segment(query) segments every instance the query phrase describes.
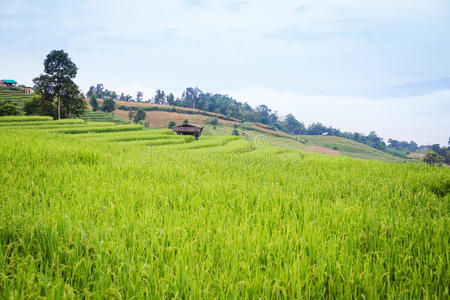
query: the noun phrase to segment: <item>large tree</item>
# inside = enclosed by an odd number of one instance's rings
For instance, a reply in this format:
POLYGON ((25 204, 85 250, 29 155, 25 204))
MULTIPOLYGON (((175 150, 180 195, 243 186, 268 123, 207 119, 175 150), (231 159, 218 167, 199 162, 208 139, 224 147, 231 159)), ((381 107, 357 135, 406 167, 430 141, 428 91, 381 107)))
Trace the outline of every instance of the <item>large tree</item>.
POLYGON ((53 94, 57 99, 57 120, 61 119, 61 96, 68 93, 68 89, 72 88, 74 84, 72 80, 77 75, 77 69, 76 65, 72 62, 67 53, 62 50, 54 50, 49 53, 44 61, 44 71, 53 89, 53 94))
POLYGON ((72 115, 79 116, 84 113, 87 108, 87 105, 85 100, 85 96, 81 92, 78 87, 74 82, 70 80, 71 81, 67 82, 61 94, 61 116, 64 118, 70 118, 72 115))

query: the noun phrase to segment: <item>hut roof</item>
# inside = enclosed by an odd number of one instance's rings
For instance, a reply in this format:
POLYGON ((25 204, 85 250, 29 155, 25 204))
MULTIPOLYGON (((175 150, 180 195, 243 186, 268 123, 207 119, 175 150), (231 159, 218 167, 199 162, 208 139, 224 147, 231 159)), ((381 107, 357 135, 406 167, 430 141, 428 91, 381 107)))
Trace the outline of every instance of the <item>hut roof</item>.
POLYGON ((171 129, 178 134, 188 134, 196 136, 197 139, 201 134, 204 127, 204 126, 199 125, 191 123, 188 123, 186 124, 175 126, 171 129))
POLYGON ((199 125, 192 123, 185 123, 187 124, 178 125, 173 127, 190 127, 203 128, 204 126, 199 125))
POLYGON ((191 123, 189 123, 185 124, 172 127, 174 128, 172 129, 193 129, 197 130, 198 129, 202 129, 204 126, 199 125, 191 123))

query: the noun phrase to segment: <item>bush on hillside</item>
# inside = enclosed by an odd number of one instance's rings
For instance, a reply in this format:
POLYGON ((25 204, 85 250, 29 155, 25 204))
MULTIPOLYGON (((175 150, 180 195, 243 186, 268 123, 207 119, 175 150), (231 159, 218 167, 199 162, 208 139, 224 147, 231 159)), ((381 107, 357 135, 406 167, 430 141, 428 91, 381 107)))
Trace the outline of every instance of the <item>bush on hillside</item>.
POLYGON ((97 111, 99 107, 99 104, 95 95, 94 93, 90 98, 90 104, 92 108, 93 111, 97 111))
POLYGON ((244 122, 243 124, 242 122, 241 128, 245 130, 249 130, 253 129, 252 126, 252 124, 248 122, 244 122))
POLYGON ((430 165, 438 164, 442 162, 444 160, 442 156, 439 155, 435 152, 431 150, 429 150, 426 154, 423 160, 426 163, 430 165))
POLYGON ((205 123, 208 124, 214 125, 214 126, 218 125, 218 121, 217 117, 211 117, 207 119, 205 123))
POLYGON ((7 102, 5 102, 0 104, 0 116, 10 116, 19 115, 19 113, 16 107, 13 103, 7 102))
POLYGON ((144 110, 140 107, 136 110, 136 114, 134 115, 134 119, 132 120, 136 123, 140 123, 138 122, 145 120, 146 116, 146 114, 144 110))
POLYGON ((101 109, 102 111, 110 113, 114 111, 115 109, 115 104, 114 100, 110 99, 105 99, 101 107, 101 109))

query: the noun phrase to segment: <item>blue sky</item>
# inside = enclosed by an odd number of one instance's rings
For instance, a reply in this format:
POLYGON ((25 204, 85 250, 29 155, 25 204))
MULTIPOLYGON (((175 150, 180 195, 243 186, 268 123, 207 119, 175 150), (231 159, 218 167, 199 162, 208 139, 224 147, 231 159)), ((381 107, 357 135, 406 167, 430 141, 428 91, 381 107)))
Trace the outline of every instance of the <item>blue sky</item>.
POLYGON ((77 83, 85 90, 92 84, 102 82, 107 88, 134 95, 139 90, 144 91, 144 98, 152 97, 155 89, 159 88, 179 94, 186 86, 197 86, 206 91, 227 93, 254 106, 263 103, 282 114, 291 113, 306 123, 317 121, 345 130, 368 132, 373 129, 382 136, 408 140, 413 139, 423 144, 434 143, 447 144, 450 129, 450 0, 348 0, 258 1, 254 0, 222 1, 195 0, 163 1, 22 1, 12 0, 3 5, 0 15, 0 78, 12 78, 30 86, 32 78, 42 73, 42 62, 46 54, 53 49, 65 49, 79 68, 77 83))

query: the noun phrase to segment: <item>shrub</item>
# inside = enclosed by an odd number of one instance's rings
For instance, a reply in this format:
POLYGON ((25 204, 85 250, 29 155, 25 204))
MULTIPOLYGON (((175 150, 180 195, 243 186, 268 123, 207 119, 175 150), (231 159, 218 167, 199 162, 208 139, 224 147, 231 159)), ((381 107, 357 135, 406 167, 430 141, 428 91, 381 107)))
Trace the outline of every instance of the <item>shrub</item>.
POLYGON ((435 152, 431 150, 429 150, 426 154, 423 160, 426 163, 430 165, 438 164, 439 163, 443 161, 443 157, 439 155, 435 152))
POLYGON ((94 93, 90 98, 90 105, 92 106, 92 110, 95 111, 97 111, 99 107, 99 104, 95 95, 94 93))
POLYGON ((105 99, 101 107, 101 109, 102 111, 110 113, 114 111, 115 109, 115 104, 114 100, 110 99, 105 99))
POLYGON ((146 114, 144 110, 140 107, 136 110, 136 114, 134 115, 134 119, 132 120, 136 123, 140 123, 138 122, 145 120, 146 116, 146 114))
POLYGON ((176 125, 176 122, 174 120, 170 120, 168 124, 168 128, 171 129, 176 125))
POLYGON ((144 118, 144 120, 141 120, 136 123, 143 126, 143 127, 147 127, 148 129, 149 125, 148 120, 147 122, 144 118))
POLYGON ((218 121, 217 117, 210 117, 212 118, 208 118, 205 123, 208 124, 214 125, 214 126, 218 125, 218 121))
POLYGON ((13 103, 7 102, 2 103, 4 104, 0 104, 0 116, 12 116, 19 115, 19 113, 16 107, 13 103))
POLYGON ((242 122, 241 128, 247 130, 253 129, 252 126, 252 124, 248 122, 244 122, 243 124, 242 122))

